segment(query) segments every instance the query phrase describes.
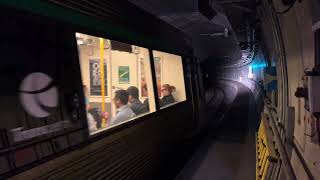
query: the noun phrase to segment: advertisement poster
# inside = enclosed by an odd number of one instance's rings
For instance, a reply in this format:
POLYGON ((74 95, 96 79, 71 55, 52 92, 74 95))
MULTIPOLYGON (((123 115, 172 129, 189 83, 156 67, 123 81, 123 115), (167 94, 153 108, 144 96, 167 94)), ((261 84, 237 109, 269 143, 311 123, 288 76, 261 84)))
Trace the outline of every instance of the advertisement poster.
POLYGON ((119 83, 122 84, 129 84, 130 82, 130 73, 129 66, 120 66, 118 67, 118 71, 119 83))
POLYGON ((161 83, 162 69, 162 65, 160 57, 154 57, 154 61, 155 71, 157 83, 158 97, 162 97, 161 90, 161 83))
MULTIPOLYGON (((156 77, 157 82, 158 96, 161 97, 161 84, 162 70, 162 66, 160 57, 154 57, 154 61, 156 77)), ((148 97, 148 92, 146 80, 146 76, 145 67, 143 59, 141 59, 140 61, 141 75, 140 73, 141 81, 140 79, 141 89, 141 97, 148 97)))
MULTIPOLYGON (((93 96, 101 96, 101 86, 100 69, 100 60, 96 59, 91 59, 89 60, 90 78, 90 95, 93 96)), ((105 95, 106 97, 108 92, 107 89, 107 66, 105 62, 104 65, 104 78, 105 82, 104 85, 105 91, 105 95)))
POLYGON ((140 76, 141 80, 140 85, 141 83, 141 88, 140 93, 141 91, 141 97, 148 97, 148 93, 146 79, 146 74, 145 70, 144 59, 141 59, 140 62, 140 68, 141 72, 140 76))

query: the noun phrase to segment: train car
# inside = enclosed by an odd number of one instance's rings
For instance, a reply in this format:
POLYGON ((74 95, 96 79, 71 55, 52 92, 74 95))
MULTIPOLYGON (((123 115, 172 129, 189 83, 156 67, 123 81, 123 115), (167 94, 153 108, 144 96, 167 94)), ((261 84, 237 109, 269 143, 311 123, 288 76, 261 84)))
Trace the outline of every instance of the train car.
POLYGON ((8 178, 17 179, 170 179, 185 162, 193 144, 190 138, 194 137, 199 127, 197 119, 200 92, 199 87, 199 79, 196 61, 193 56, 190 39, 186 35, 150 14, 123 0, 100 1, 96 0, 85 1, 61 0, 40 0, 16 1, 0 0, 0 49, 1 55, 0 78, 2 85, 0 89, 0 179, 8 178), (145 108, 143 112, 133 111, 132 107, 134 102, 145 108), (136 93, 130 94, 128 87, 133 87, 136 93))

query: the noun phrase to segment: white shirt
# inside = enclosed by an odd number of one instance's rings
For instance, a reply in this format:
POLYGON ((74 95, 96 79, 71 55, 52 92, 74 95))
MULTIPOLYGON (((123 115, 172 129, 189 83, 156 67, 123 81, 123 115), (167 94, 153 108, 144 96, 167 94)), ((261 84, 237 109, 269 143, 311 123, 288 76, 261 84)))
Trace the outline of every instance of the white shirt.
POLYGON ((128 105, 123 105, 125 106, 120 107, 117 111, 115 116, 111 119, 110 124, 111 125, 119 124, 120 123, 130 119, 134 117, 135 115, 135 114, 128 105))

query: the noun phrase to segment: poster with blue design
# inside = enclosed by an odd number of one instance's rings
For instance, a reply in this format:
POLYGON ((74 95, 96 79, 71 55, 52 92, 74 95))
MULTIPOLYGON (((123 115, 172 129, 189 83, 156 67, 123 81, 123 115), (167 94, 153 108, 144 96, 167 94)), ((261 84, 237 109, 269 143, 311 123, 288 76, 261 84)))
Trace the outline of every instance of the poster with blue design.
POLYGON ((129 66, 119 66, 118 69, 119 83, 122 84, 129 84, 130 82, 130 73, 129 66))

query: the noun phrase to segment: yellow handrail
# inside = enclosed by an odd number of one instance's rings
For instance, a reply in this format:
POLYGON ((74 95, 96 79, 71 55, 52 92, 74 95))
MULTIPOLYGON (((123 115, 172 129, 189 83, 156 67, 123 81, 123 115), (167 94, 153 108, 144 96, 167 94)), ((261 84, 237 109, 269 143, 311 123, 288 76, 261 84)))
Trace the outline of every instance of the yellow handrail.
MULTIPOLYGON (((99 38, 100 44, 100 72, 101 88, 101 111, 104 112, 105 112, 105 85, 104 72, 105 74, 104 65, 104 40, 103 38, 99 38)), ((106 119, 103 118, 102 121, 102 128, 106 127, 106 119)))

